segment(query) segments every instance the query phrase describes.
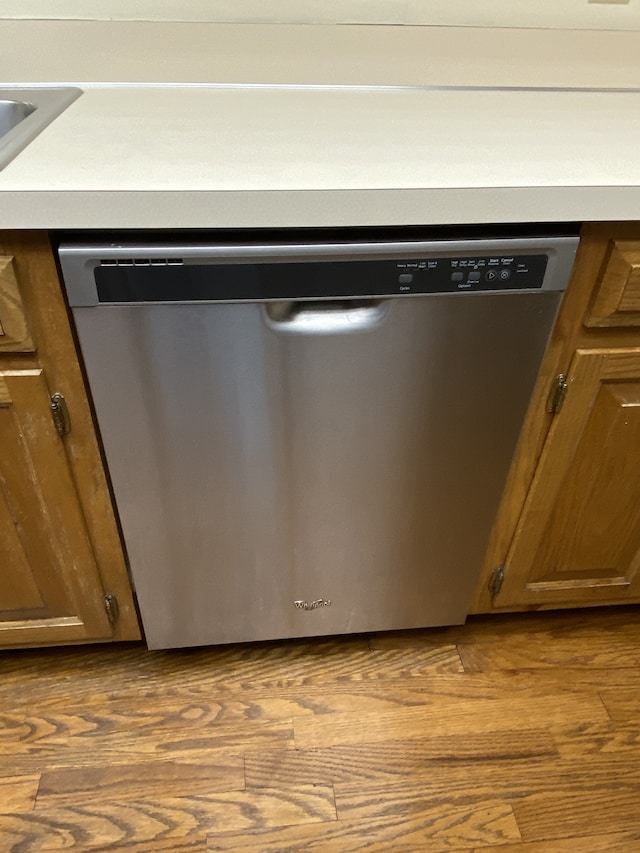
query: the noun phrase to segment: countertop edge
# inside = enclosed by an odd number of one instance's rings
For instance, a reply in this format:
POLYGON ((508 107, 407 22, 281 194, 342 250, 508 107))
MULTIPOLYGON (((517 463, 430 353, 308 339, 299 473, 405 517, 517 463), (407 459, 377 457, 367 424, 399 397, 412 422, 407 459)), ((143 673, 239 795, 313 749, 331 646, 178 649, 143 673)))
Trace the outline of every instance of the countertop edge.
POLYGON ((448 225, 540 222, 619 221, 640 219, 640 187, 593 187, 530 187, 449 189, 245 191, 195 192, 184 191, 12 192, 1 193, 0 229, 140 229, 363 227, 417 225, 448 225))

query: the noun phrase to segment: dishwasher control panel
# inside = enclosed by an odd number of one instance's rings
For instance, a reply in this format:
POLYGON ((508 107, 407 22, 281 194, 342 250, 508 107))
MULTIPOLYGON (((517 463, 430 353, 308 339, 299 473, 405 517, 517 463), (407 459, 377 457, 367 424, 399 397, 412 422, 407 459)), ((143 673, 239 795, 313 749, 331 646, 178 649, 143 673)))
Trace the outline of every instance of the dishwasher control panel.
POLYGON ((454 258, 402 261, 396 263, 399 293, 437 293, 461 291, 489 291, 533 289, 540 289, 543 283, 547 262, 547 256, 538 254, 521 256, 507 255, 486 256, 471 258, 454 258))
POLYGON ((482 292, 536 290, 542 288, 548 261, 547 254, 506 255, 497 254, 469 257, 448 257, 360 260, 277 260, 257 263, 250 260, 229 263, 177 257, 159 258, 114 257, 102 259, 94 269, 96 287, 100 303, 211 301, 312 299, 355 297, 374 297, 461 292, 482 292))
POLYGON ((426 295, 503 294, 564 290, 572 268, 579 237, 567 234, 473 239, 378 240, 364 239, 303 240, 299 239, 260 240, 260 235, 238 233, 216 242, 214 233, 194 239, 177 233, 172 240, 150 235, 144 240, 117 238, 96 242, 60 244, 59 255, 70 306, 240 302, 400 298, 426 295))

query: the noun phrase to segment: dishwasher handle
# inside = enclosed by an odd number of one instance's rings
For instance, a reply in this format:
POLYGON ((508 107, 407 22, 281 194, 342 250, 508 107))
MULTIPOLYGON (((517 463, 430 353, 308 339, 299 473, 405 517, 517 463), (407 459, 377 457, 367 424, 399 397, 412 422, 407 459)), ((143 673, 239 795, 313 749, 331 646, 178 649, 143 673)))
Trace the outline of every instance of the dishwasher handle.
POLYGON ((381 323, 388 310, 388 300, 372 299, 341 299, 302 301, 297 300, 268 302, 263 307, 264 320, 270 328, 277 333, 292 334, 346 334, 371 330, 381 323))

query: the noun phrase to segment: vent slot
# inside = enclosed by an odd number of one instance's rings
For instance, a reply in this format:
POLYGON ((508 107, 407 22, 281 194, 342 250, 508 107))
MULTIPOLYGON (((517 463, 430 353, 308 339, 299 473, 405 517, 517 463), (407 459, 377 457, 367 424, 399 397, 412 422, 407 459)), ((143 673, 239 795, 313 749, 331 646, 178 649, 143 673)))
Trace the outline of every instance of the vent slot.
POLYGON ((182 258, 124 258, 120 259, 101 259, 98 265, 106 267, 158 267, 182 265, 184 262, 182 258))

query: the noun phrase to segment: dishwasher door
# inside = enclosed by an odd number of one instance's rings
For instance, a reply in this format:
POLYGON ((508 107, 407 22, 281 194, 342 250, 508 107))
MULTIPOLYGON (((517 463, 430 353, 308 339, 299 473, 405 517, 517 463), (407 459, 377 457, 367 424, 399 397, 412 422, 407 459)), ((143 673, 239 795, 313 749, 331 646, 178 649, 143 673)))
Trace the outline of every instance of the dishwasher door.
POLYGON ((73 307, 148 644, 154 648, 383 630, 460 623, 465 619, 509 465, 560 298, 559 289, 516 292, 412 295, 317 301, 276 300, 175 304, 116 304, 73 307))

